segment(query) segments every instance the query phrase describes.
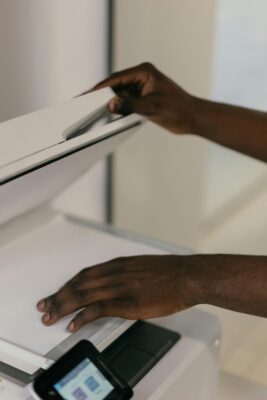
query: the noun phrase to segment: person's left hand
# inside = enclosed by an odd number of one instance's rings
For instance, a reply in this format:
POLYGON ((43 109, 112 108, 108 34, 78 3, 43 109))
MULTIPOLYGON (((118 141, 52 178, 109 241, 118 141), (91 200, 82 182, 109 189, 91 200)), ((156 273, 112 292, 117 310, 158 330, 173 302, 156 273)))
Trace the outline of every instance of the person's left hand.
POLYGON ((71 332, 75 332, 89 322, 104 317, 120 317, 128 319, 146 319, 168 315, 195 305, 198 291, 197 286, 190 277, 194 269, 190 256, 162 255, 158 256, 139 256, 115 259, 101 265, 84 269, 66 284, 56 293, 40 301, 37 305, 38 310, 43 313, 42 320, 45 325, 52 325, 61 318, 76 311, 79 311, 67 328, 71 332))

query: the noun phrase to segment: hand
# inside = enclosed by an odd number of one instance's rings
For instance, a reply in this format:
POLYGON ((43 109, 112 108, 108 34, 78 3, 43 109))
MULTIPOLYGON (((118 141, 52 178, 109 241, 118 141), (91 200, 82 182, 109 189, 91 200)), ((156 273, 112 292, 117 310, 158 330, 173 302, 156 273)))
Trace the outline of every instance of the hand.
POLYGON ((175 133, 193 133, 194 102, 194 98, 169 79, 149 63, 145 63, 138 66, 114 74, 96 86, 94 89, 100 89, 106 87, 112 87, 117 95, 109 104, 109 111, 113 113, 126 114, 134 112, 143 115, 153 122, 175 133))
POLYGON ((39 302, 37 307, 40 312, 44 313, 42 320, 45 325, 52 325, 61 318, 78 310, 78 312, 67 328, 71 332, 75 332, 89 322, 104 317, 120 317, 130 319, 144 319, 165 316, 185 309, 196 304, 198 288, 190 277, 194 267, 189 256, 163 255, 165 256, 139 256, 115 259, 104 264, 84 269, 61 288, 58 292, 39 302))

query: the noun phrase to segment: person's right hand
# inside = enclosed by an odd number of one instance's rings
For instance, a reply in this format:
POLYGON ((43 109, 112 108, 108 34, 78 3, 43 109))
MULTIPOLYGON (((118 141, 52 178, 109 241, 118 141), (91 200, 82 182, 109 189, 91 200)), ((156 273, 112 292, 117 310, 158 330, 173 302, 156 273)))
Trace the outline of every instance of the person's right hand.
POLYGON ((193 133, 194 123, 193 124, 194 108, 194 97, 189 94, 182 89, 148 62, 141 65, 115 73, 105 80, 94 87, 93 91, 99 89, 106 87, 112 87, 118 96, 113 98, 109 104, 109 111, 113 113, 122 114, 137 113, 143 115, 153 122, 165 128, 174 133, 193 133))

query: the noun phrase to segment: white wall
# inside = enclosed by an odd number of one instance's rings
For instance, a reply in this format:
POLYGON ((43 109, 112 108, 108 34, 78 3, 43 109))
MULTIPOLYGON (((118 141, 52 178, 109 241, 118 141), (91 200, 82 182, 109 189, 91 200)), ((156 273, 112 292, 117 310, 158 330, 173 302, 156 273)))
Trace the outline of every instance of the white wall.
MULTIPOLYGON (((266 208, 267 186, 267 166, 263 163, 211 144, 207 165, 206 184, 200 247, 206 251, 218 251, 254 253, 266 254, 267 232, 267 215, 266 208)), ((218 0, 217 7, 216 28, 214 34, 214 58, 212 96, 217 100, 241 105, 267 111, 267 27, 266 22, 267 4, 265 0, 218 0)))
MULTIPOLYGON (((1 99, 0 120, 5 120, 23 114, 59 101, 63 101, 89 88, 107 74, 107 0, 102 0, 9 0, 0 2, 0 45, 1 63, 0 86, 1 99)), ((82 214, 97 218, 103 218, 105 209, 105 165, 102 163, 83 179, 81 184, 76 185, 76 191, 72 191, 61 199, 60 205, 82 214)))
MULTIPOLYGON (((209 148, 203 140, 187 136, 176 137, 151 124, 147 124, 138 135, 127 143, 116 153, 115 162, 114 207, 115 223, 120 226, 169 241, 195 247, 199 236, 199 225, 202 214, 206 164, 209 148)), ((215 5, 213 0, 196 1, 192 0, 167 0, 163 2, 159 0, 116 0, 115 34, 115 69, 119 69, 149 60, 195 95, 210 96, 213 41, 213 27, 215 15, 215 5)))
MULTIPOLYGON (((114 212, 115 224, 169 241, 181 243, 200 251, 218 252, 266 253, 267 218, 266 207, 267 185, 267 165, 260 162, 200 139, 188 136, 176 137, 149 123, 138 135, 119 150, 115 159, 115 179, 114 212)), ((116 0, 116 37, 115 68, 120 69, 146 60, 151 61, 188 90, 200 96, 265 110, 267 106, 267 29, 266 20, 267 4, 265 0, 208 0, 199 2, 176 0, 150 0, 144 1, 116 0)))

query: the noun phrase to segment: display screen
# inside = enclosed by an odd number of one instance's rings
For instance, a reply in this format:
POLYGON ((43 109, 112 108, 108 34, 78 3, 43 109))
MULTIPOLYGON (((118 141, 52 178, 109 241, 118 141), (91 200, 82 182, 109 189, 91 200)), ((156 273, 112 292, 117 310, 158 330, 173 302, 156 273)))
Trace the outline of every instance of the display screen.
POLYGON ((106 398, 114 389, 112 385, 103 375, 93 363, 87 358, 85 359, 60 380, 53 385, 55 389, 61 397, 65 400, 102 400, 106 398))

